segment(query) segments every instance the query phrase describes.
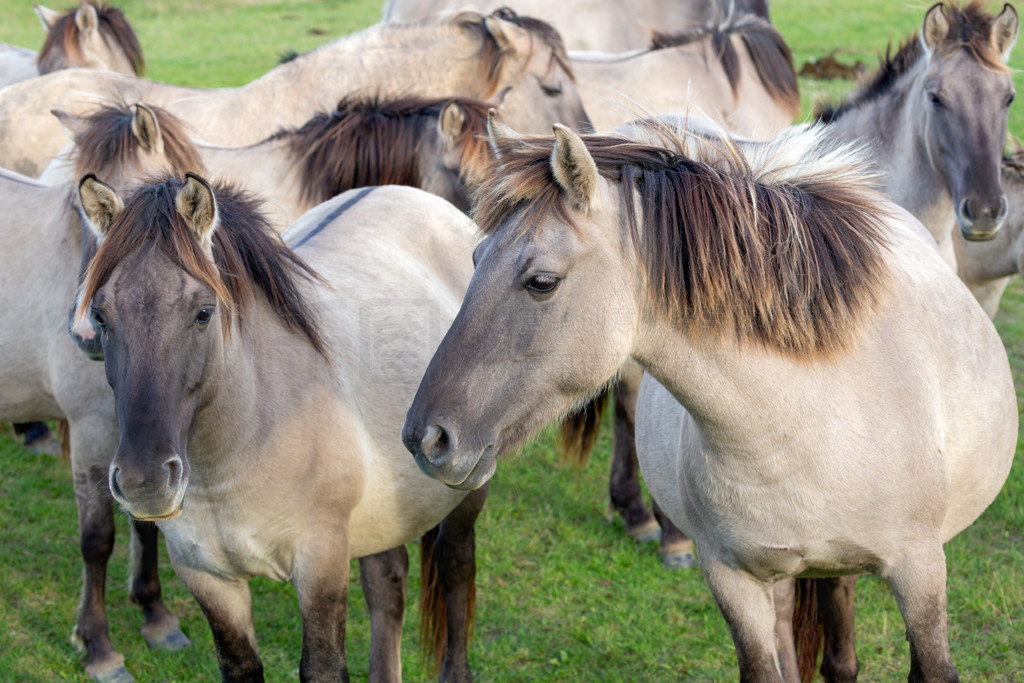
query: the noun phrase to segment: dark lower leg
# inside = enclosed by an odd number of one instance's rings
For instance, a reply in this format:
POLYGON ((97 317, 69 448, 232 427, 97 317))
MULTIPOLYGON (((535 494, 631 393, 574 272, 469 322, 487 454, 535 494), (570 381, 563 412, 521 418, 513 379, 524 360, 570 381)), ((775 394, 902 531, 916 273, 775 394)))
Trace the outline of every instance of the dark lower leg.
POLYGON ((855 614, 854 593, 857 575, 818 580, 819 604, 824 634, 824 648, 821 674, 829 683, 850 683, 857 680, 859 669, 855 646, 854 612, 855 614))
POLYGON ((645 540, 656 538, 657 528, 654 518, 643 501, 639 470, 634 438, 634 423, 636 399, 640 377, 634 377, 630 374, 623 376, 616 385, 614 390, 613 451, 609 484, 609 492, 612 507, 618 512, 625 522, 628 536, 645 540))
POLYGON ((133 573, 130 591, 130 599, 142 609, 145 622, 142 631, 150 647, 164 649, 182 649, 191 643, 180 630, 178 619, 169 612, 162 600, 162 588, 160 583, 158 567, 159 533, 155 523, 132 521, 132 567, 133 573))
POLYGON ((398 683, 402 680, 401 671, 401 642, 406 596, 406 585, 408 570, 408 555, 405 547, 401 546, 390 550, 360 558, 360 579, 371 616, 371 637, 369 679, 376 682, 398 683))

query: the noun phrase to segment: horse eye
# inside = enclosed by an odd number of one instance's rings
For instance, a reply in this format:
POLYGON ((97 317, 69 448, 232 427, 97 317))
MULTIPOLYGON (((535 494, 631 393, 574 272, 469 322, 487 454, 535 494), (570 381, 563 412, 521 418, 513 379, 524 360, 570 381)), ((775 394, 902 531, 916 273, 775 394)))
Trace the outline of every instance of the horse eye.
POLYGON ((936 108, 942 108, 943 104, 939 96, 936 93, 932 92, 928 93, 929 99, 932 105, 936 108))
POLYGON ((526 289, 535 294, 549 294, 555 290, 562 279, 550 274, 539 274, 532 277, 525 285, 526 289))
POLYGON ((200 310, 195 319, 194 322, 197 326, 204 326, 209 323, 212 317, 213 312, 211 308, 204 308, 200 310))
POLYGON ((1006 104, 1006 106, 1009 106, 1014 102, 1015 98, 1015 93, 1011 93, 1008 97, 1006 104))
POLYGON ((106 321, 98 310, 92 308, 92 321, 96 327, 102 330, 106 330, 107 326, 106 321))
POLYGON ((551 85, 541 84, 541 87, 545 95, 549 97, 554 97, 558 96, 562 94, 563 90, 561 83, 555 85, 551 85))

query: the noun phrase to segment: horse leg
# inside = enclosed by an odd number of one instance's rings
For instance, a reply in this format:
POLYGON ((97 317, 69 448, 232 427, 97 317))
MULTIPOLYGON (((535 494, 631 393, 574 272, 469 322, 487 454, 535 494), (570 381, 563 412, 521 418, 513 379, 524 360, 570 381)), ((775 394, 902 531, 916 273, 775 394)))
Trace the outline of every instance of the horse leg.
POLYGON ((142 609, 145 622, 142 628, 142 633, 150 647, 155 649, 178 650, 190 646, 190 641, 181 630, 178 619, 170 613, 162 600, 162 591, 158 570, 158 529, 155 524, 133 520, 131 524, 132 539, 131 544, 132 572, 132 581, 129 598, 142 609))
POLYGON ((911 556, 905 556, 891 567, 884 576, 894 593, 906 625, 911 655, 911 669, 907 681, 958 681, 958 675, 952 663, 949 648, 947 630, 946 575, 945 556, 941 545, 937 543, 933 546, 911 556))
POLYGON ((795 644, 795 638, 793 626, 793 620, 796 603, 796 579, 789 578, 780 580, 774 585, 774 597, 776 621, 775 626, 777 649, 783 680, 796 682, 800 681, 800 677, 795 644))
POLYGON ((425 648, 431 649, 436 662, 441 649, 440 635, 444 632, 444 653, 440 671, 440 680, 452 683, 474 681, 468 659, 468 641, 475 610, 475 522, 483 507, 489 488, 489 483, 468 493, 461 503, 442 520, 434 536, 428 533, 423 540, 423 593, 421 601, 421 631, 425 648))
POLYGON ((710 590, 729 627, 735 646, 740 672, 740 680, 763 683, 784 681, 776 644, 776 620, 773 584, 760 581, 748 573, 732 567, 721 561, 708 557, 704 551, 698 560, 710 590))
POLYGON ((58 455, 60 450, 59 443, 45 422, 30 422, 28 423, 14 423, 13 427, 15 434, 21 437, 24 448, 35 453, 58 455))
POLYGON ((627 536, 642 542, 659 539, 659 524, 643 502, 639 470, 634 438, 635 409, 638 390, 643 374, 642 367, 631 361, 623 371, 614 388, 613 451, 609 484, 611 506, 625 520, 627 536))
POLYGON ((659 548, 659 556, 664 567, 670 569, 693 568, 696 564, 693 541, 686 536, 662 511, 656 500, 652 500, 652 505, 655 518, 661 529, 661 538, 659 548))
POLYGON ((302 616, 303 640, 299 679, 312 682, 349 680, 345 647, 350 561, 345 528, 339 528, 332 534, 326 535, 329 541, 303 547, 293 571, 302 616))
POLYGON ((857 679, 859 668, 855 647, 854 612, 854 590, 858 576, 845 576, 835 578, 818 580, 819 602, 825 638, 823 658, 821 669, 822 676, 830 683, 851 683, 857 679))
POLYGON ((115 528, 111 498, 107 482, 109 457, 92 457, 104 449, 91 438, 93 431, 81 420, 70 425, 71 463, 79 526, 80 549, 83 560, 83 575, 82 592, 75 626, 72 633, 72 642, 84 649, 87 657, 85 672, 92 680, 124 682, 133 680, 124 667, 124 658, 112 645, 105 608, 105 586, 107 565, 114 546, 115 528))
MULTIPOLYGON (((264 681, 263 666, 258 654, 252 615, 252 605, 251 594, 246 580, 224 580, 174 561, 172 551, 172 562, 179 577, 194 597, 207 618, 215 644, 222 682, 260 682, 264 681)), ((304 645, 306 619, 303 613, 304 645)), ((305 647, 302 660, 305 664, 305 647)), ((345 581, 349 577, 346 570, 345 581)), ((303 595, 300 591, 300 604, 303 595)))
POLYGON ((371 634, 369 680, 396 683, 401 682, 401 642, 406 596, 406 582, 408 571, 408 555, 404 545, 393 549, 359 559, 361 583, 371 616, 371 634))

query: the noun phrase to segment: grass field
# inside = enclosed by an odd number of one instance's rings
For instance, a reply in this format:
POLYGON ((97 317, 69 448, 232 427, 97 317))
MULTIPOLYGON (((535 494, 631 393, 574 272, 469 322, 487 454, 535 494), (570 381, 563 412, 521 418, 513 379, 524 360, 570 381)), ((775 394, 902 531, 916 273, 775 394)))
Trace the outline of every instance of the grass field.
MULTIPOLYGON (((478 621, 470 659, 480 681, 592 681, 735 680, 736 662, 728 632, 697 571, 670 574, 660 568, 654 545, 639 546, 623 537, 621 522, 604 520, 610 432, 606 430, 593 461, 580 472, 559 465, 549 433, 500 466, 478 528, 478 621)), ((0 681, 83 680, 79 655, 68 642, 78 598, 80 571, 74 503, 69 472, 50 458, 28 454, 6 435, 0 440, 0 681)), ((302 51, 377 21, 380 0, 264 3, 255 0, 188 2, 118 2, 138 32, 152 79, 205 87, 241 84, 267 71, 288 50, 302 51)), ((950 637, 954 660, 965 681, 1024 681, 1024 467, 1019 457, 1004 491, 981 519, 947 546, 950 637)), ((794 51, 798 64, 840 48, 839 59, 874 64, 879 51, 916 31, 929 3, 907 5, 879 0, 840 4, 831 0, 775 0, 772 17, 794 51)), ((185 653, 150 652, 137 632, 142 618, 127 601, 127 547, 121 542, 113 558, 108 594, 113 638, 139 681, 215 681, 218 677, 211 636, 200 611, 164 561, 165 595, 195 645, 185 653)), ((902 621, 890 592, 883 583, 867 577, 858 584, 857 634, 863 681, 905 680, 910 661, 902 621)), ((253 585, 260 648, 270 682, 297 679, 301 632, 293 587, 258 579, 253 585)), ((996 322, 1009 353, 1019 391, 1024 389, 1024 289, 1018 280, 1007 294, 996 322)), ((349 661, 354 681, 367 678, 368 620, 354 564, 350 596, 349 661)), ((27 0, 1 0, 0 42, 36 47, 43 37, 27 0)), ((416 580, 411 584, 403 663, 407 680, 431 679, 416 651, 416 580)), ((806 109, 816 97, 837 95, 850 85, 800 80, 806 109)), ((1024 135, 1024 104, 1013 106, 1010 131, 1024 135)), ((1024 65, 1024 47, 1019 47, 1012 64, 1024 65)), ((118 525, 119 539, 128 539, 124 519, 118 525)))

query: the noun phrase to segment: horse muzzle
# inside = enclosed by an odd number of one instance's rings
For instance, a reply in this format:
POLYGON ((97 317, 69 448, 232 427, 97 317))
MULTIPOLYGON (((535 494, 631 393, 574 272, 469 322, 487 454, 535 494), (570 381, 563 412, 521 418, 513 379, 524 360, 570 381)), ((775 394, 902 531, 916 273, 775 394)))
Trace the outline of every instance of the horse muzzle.
POLYGON ((493 444, 480 449, 459 448, 456 432, 433 420, 424 428, 410 425, 408 421, 403 429, 403 441, 422 472, 454 489, 461 490, 474 490, 488 482, 496 470, 496 454, 493 444))
POLYGON ((995 238, 1006 219, 1008 212, 1008 202, 1006 196, 1002 195, 997 206, 990 207, 979 210, 969 198, 965 198, 960 204, 957 210, 957 219, 963 238, 968 241, 977 242, 989 241, 995 238))
POLYGON ((116 455, 109 469, 109 486, 114 499, 135 519, 141 521, 160 521, 174 519, 183 512, 183 501, 188 482, 187 468, 182 458, 175 454, 166 459, 154 472, 147 472, 134 468, 123 468, 117 465, 118 459, 116 455))

